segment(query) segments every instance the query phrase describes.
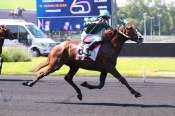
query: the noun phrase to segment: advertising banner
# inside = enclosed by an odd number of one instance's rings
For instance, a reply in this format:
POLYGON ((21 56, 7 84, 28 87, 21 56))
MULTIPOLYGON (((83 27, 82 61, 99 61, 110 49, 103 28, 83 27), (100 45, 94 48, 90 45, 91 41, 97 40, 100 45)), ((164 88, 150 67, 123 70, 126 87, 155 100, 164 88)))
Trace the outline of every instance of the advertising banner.
POLYGON ((108 10, 111 15, 111 0, 37 0, 37 16, 38 20, 40 23, 44 23, 46 21, 50 21, 51 29, 56 30, 62 30, 66 29, 71 30, 81 30, 83 26, 85 16, 86 17, 96 17, 99 15, 99 11, 102 10, 108 10), (58 27, 55 27, 56 26, 58 27))

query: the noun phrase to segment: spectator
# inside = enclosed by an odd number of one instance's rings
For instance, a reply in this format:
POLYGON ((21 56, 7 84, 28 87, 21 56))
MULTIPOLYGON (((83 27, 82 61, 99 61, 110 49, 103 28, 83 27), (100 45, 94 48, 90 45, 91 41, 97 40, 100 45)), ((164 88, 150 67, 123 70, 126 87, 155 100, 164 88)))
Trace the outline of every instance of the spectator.
POLYGON ((25 18, 23 16, 23 11, 25 11, 25 9, 24 8, 20 8, 18 9, 17 18, 23 18, 21 19, 25 18))
POLYGON ((50 21, 46 21, 45 24, 45 31, 48 36, 50 36, 50 21))
POLYGON ((14 10, 14 15, 17 16, 20 8, 18 7, 17 6, 14 10))

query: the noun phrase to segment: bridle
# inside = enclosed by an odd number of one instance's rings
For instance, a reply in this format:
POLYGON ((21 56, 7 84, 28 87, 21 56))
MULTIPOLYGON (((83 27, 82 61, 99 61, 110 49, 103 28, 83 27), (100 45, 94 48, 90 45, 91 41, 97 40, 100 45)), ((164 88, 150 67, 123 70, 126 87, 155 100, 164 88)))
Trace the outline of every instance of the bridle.
POLYGON ((133 40, 133 37, 131 37, 125 34, 128 29, 128 27, 124 26, 123 27, 121 31, 119 26, 117 29, 115 29, 111 28, 109 31, 110 34, 110 31, 114 31, 111 33, 113 35, 110 35, 111 40, 112 39, 116 36, 118 37, 116 38, 121 38, 118 36, 122 36, 122 39, 135 41, 139 44, 140 43, 142 43, 143 39, 141 35, 137 30, 138 29, 134 29, 135 32, 133 32, 137 34, 137 40, 133 40))
MULTIPOLYGON (((123 32, 118 31, 121 33, 123 33, 124 36, 129 40, 136 41, 138 45, 139 44, 143 42, 143 39, 141 34, 137 29, 133 29, 133 26, 132 29, 134 30, 134 34, 135 32, 137 36, 137 40, 133 40, 132 37, 129 36, 125 34, 128 29, 128 27, 127 26, 123 26, 124 30, 123 32)), ((119 31, 120 26, 118 29, 119 31)))

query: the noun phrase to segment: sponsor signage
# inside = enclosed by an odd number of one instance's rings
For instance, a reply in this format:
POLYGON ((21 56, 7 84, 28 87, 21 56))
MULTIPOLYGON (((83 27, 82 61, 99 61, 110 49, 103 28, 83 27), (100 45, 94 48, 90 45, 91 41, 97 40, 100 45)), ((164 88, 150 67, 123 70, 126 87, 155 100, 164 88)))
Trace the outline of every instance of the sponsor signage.
MULTIPOLYGON (((62 30, 66 29, 71 30, 81 30, 83 26, 84 21, 84 17, 96 17, 99 15, 99 11, 102 10, 108 10, 111 15, 111 1, 109 0, 37 0, 37 17, 40 24, 45 22, 46 21, 50 21, 51 29, 56 30, 62 30)), ((42 25, 44 25, 43 23, 42 25)))

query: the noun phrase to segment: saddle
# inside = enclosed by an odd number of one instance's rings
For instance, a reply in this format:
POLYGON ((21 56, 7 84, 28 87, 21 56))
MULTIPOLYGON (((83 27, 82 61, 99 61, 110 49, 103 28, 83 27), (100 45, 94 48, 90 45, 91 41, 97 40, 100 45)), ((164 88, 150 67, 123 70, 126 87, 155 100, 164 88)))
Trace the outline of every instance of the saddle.
POLYGON ((83 53, 84 49, 85 49, 89 46, 88 45, 87 43, 83 43, 83 42, 78 46, 77 51, 76 61, 77 60, 91 60, 95 61, 99 50, 101 46, 101 44, 97 45, 93 50, 89 51, 90 52, 90 56, 88 56, 83 53))

